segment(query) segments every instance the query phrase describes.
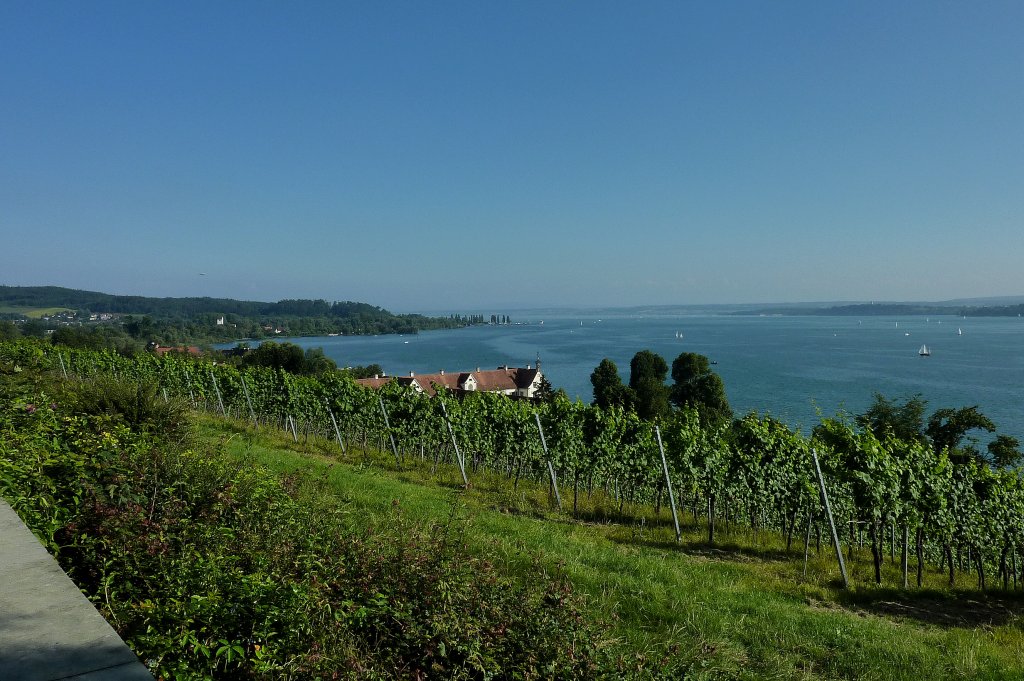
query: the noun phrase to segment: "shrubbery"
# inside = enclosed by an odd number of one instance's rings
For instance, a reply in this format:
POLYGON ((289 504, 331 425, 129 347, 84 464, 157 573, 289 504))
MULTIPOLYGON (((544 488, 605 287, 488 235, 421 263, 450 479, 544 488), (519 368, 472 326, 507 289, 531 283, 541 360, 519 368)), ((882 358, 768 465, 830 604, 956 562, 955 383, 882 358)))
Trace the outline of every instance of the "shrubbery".
POLYGON ((222 678, 592 678, 605 672, 600 630, 586 622, 567 581, 540 571, 513 579, 467 549, 457 514, 440 523, 425 525, 405 520, 397 503, 388 518, 354 520, 341 503, 308 493, 308 486, 276 478, 264 468, 229 462, 217 452, 190 446, 183 408, 149 388, 107 380, 47 389, 12 364, 0 362, 0 491, 156 675, 165 679, 222 678))

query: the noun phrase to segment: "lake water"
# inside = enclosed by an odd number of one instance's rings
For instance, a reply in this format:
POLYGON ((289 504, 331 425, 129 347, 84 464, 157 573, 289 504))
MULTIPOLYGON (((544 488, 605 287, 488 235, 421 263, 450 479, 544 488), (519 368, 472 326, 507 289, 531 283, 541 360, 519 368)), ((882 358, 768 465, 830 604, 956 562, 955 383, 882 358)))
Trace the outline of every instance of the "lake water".
POLYGON ((752 411, 770 414, 806 432, 819 421, 818 411, 829 416, 842 409, 859 414, 871 404, 875 391, 893 399, 922 394, 930 409, 976 405, 999 426, 999 431, 1024 440, 1024 318, 893 317, 819 317, 575 315, 546 316, 540 313, 518 313, 515 319, 530 323, 425 332, 413 336, 325 337, 287 339, 303 347, 319 347, 340 366, 380 364, 388 374, 428 373, 535 364, 539 355, 544 373, 553 385, 586 402, 593 400, 589 375, 604 357, 612 359, 627 382, 631 357, 639 350, 649 349, 663 356, 668 364, 681 352, 696 352, 712 358, 736 414, 752 411), (917 352, 923 343, 932 351, 931 357, 920 357, 917 352))

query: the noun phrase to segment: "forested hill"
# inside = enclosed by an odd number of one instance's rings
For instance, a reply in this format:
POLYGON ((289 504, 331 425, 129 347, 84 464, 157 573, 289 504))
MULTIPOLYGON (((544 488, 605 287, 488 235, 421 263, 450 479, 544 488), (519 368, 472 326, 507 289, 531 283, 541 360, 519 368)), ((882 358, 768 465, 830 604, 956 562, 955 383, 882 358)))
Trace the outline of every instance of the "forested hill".
POLYGON ((330 316, 345 317, 354 316, 391 317, 396 316, 382 308, 365 303, 348 301, 329 303, 324 300, 282 300, 278 302, 263 302, 204 297, 164 298, 117 295, 51 286, 33 287, 0 286, 0 304, 15 307, 61 307, 92 312, 145 315, 157 317, 185 317, 201 313, 239 315, 248 317, 267 316, 288 316, 309 317, 330 316))
POLYGON ((0 286, 0 309, 8 319, 31 315, 31 311, 69 309, 78 313, 78 323, 94 315, 112 315, 135 339, 151 338, 161 342, 196 342, 229 340, 234 338, 288 335, 415 333, 419 330, 456 327, 483 321, 479 315, 467 316, 431 317, 415 314, 396 315, 378 306, 353 301, 329 302, 322 300, 283 300, 276 302, 243 301, 210 297, 165 298, 117 295, 51 286, 33 287, 0 286))

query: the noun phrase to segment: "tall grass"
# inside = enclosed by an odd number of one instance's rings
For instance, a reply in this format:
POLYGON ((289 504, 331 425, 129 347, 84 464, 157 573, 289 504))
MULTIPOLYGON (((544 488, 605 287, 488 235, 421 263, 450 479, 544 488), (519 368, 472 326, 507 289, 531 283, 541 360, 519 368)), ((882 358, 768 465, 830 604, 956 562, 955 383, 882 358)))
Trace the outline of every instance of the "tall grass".
POLYGON ((831 547, 812 540, 806 577, 803 573, 803 542, 787 551, 784 538, 767 532, 752 533, 741 527, 724 527, 716 545, 707 544, 703 519, 685 515, 682 542, 676 543, 668 510, 633 508, 619 516, 617 503, 598 492, 582 500, 578 517, 556 511, 546 484, 512 484, 499 475, 477 473, 466 491, 455 468, 431 470, 430 465, 408 457, 399 472, 390 453, 352 451, 345 457, 330 442, 313 439, 298 444, 269 430, 256 436, 244 428, 213 419, 203 422, 204 437, 222 440, 229 455, 266 466, 280 475, 298 476, 334 503, 371 522, 397 504, 408 517, 427 519, 442 516, 457 502, 467 518, 466 539, 468 549, 496 556, 502 570, 523 580, 536 563, 566 575, 576 589, 587 597, 589 617, 612 627, 614 668, 624 677, 761 678, 1024 678, 1024 634, 1021 630, 1022 597, 1011 592, 989 594, 945 589, 942 575, 927 573, 926 589, 907 591, 895 588, 901 579, 897 564, 886 558, 883 588, 865 584, 874 576, 869 548, 857 549, 850 568, 865 578, 853 590, 842 590, 831 547))

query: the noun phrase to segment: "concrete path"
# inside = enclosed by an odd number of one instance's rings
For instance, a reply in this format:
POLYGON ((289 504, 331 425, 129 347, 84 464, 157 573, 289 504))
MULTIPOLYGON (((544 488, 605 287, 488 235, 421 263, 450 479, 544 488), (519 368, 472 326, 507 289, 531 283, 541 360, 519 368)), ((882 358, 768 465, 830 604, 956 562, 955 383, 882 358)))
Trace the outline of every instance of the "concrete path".
POLYGON ((0 498, 0 681, 54 681, 59 680, 106 681, 152 681, 152 675, 73 583, 6 502, 0 498))

